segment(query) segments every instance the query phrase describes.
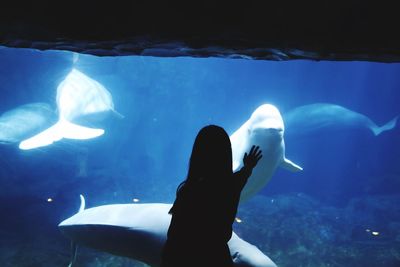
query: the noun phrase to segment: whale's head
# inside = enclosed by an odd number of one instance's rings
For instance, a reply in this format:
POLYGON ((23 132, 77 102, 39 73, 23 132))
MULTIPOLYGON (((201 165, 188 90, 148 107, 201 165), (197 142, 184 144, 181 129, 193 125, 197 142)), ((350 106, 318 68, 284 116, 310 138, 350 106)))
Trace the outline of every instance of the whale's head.
POLYGON ((252 140, 258 140, 261 142, 264 140, 274 140, 279 141, 283 139, 284 130, 284 126, 282 117, 278 109, 274 106, 270 104, 264 104, 257 108, 253 113, 248 121, 248 129, 252 140))
POLYGON ((108 113, 114 109, 114 105, 111 94, 102 84, 81 72, 76 69, 73 69, 59 85, 57 89, 57 97, 56 101, 60 117, 72 122, 79 123, 75 121, 80 119, 79 124, 82 125, 82 122, 87 121, 91 121, 89 122, 100 120, 108 113))

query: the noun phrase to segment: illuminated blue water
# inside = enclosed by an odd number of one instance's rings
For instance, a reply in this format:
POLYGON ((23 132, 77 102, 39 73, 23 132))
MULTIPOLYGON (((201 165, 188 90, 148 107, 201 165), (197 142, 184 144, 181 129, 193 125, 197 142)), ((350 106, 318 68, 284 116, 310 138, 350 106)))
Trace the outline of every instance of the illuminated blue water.
MULTIPOLYGON (((132 203, 134 198, 143 203, 174 201, 176 187, 185 176, 194 138, 201 127, 208 124, 216 124, 224 127, 230 135, 245 122, 256 108, 265 103, 271 103, 281 111, 283 117, 296 107, 322 102, 338 105, 366 116, 380 127, 400 114, 400 64, 390 64, 366 62, 329 62, 295 61, 282 62, 220 59, 133 57, 98 57, 82 55, 77 58, 70 52, 41 52, 32 50, 0 48, 0 115, 21 105, 36 102, 48 103, 57 114, 57 87, 70 71, 75 68, 103 85, 111 93, 116 111, 124 116, 106 116, 95 123, 106 131, 103 136, 85 141, 64 139, 49 146, 23 151, 18 148, 18 143, 0 144, 0 258, 3 266, 67 266, 69 261, 69 241, 60 234, 57 228, 58 223, 75 213, 79 206, 79 194, 85 195, 88 207, 116 203, 132 203)), ((285 141, 287 158, 302 166, 305 170, 295 174, 278 168, 269 184, 254 198, 240 207, 238 215, 243 221, 235 224, 236 231, 242 238, 258 247, 280 266, 400 266, 400 129, 399 125, 376 136, 366 127, 354 127, 342 124, 312 129, 307 134, 300 134, 302 123, 291 128, 287 124, 285 141)), ((129 260, 83 248, 78 263, 83 266, 142 266, 129 260)), ((5 131, 5 126, 0 123, 0 130, 5 131)))

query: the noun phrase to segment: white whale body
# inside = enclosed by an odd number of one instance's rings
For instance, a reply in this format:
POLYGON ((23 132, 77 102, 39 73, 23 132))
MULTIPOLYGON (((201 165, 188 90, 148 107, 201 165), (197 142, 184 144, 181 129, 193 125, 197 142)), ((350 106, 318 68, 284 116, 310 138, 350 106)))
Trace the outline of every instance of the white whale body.
MULTIPOLYGON (((167 237, 167 233, 171 218, 168 212, 172 204, 150 203, 148 204, 117 204, 100 206, 84 210, 81 205, 80 212, 60 223, 59 228, 63 234, 78 244, 121 256, 127 257, 141 261, 151 266, 159 266, 161 261, 162 250, 167 237)), ((235 266, 246 267, 277 267, 272 261, 256 247, 241 239, 233 232, 232 237, 228 243, 235 266)), ((73 255, 70 266, 72 266, 76 255, 73 255)), ((209 266, 213 266, 211 262, 209 266)))
POLYGON ((19 146, 22 149, 32 149, 49 145, 64 138, 71 139, 78 139, 82 140, 94 138, 103 135, 105 130, 98 128, 91 128, 83 125, 83 121, 89 121, 95 117, 114 110, 114 106, 111 95, 103 85, 75 69, 73 69, 60 84, 57 89, 57 103, 59 118, 58 122, 49 128, 35 136, 21 142, 19 146))
POLYGON ((2 114, 0 117, 0 143, 9 144, 19 142, 36 134, 44 130, 57 121, 57 116, 49 104, 38 102, 36 103, 31 103, 19 106, 2 114))
POLYGON ((263 104, 254 111, 249 119, 236 131, 230 137, 232 146, 233 160, 233 170, 237 172, 243 165, 243 157, 245 153, 249 151, 253 145, 258 145, 262 151, 262 157, 255 168, 242 191, 240 200, 244 201, 255 195, 258 192, 269 182, 277 167, 283 167, 294 172, 301 171, 302 168, 285 157, 285 152, 284 133, 285 129, 281 114, 277 108, 270 104, 263 104))
POLYGON ((377 126, 371 119, 364 115, 348 109, 339 105, 327 103, 315 103, 298 107, 284 114, 284 120, 289 133, 292 135, 300 135, 309 134, 322 129, 331 129, 335 128, 339 129, 348 128, 360 129, 364 128, 368 129, 376 136, 377 136, 386 131, 393 129, 396 125, 399 116, 397 116, 382 126, 377 126))

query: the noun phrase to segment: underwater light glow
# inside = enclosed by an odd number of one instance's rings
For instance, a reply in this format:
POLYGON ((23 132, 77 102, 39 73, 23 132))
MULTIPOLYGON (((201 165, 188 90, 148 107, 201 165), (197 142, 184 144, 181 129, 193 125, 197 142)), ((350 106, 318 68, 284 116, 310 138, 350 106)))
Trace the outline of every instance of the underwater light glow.
POLYGON ((237 223, 241 223, 242 221, 240 218, 236 217, 235 220, 237 223))
POLYGON ((377 231, 373 231, 370 229, 366 229, 365 231, 369 233, 371 233, 371 235, 376 236, 377 236, 381 233, 377 231))
POLYGON ((47 201, 48 202, 53 202, 53 199, 52 198, 48 198, 47 201))
POLYGON ((133 200, 132 201, 136 203, 140 201, 138 198, 133 198, 133 200))

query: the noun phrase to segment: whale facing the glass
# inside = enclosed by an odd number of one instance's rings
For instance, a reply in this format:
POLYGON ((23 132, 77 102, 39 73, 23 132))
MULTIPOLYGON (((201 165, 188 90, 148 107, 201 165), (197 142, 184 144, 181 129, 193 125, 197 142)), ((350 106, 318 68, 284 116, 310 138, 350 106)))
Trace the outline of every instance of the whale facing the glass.
POLYGON ((278 109, 274 106, 270 104, 263 104, 256 109, 245 123, 236 131, 230 137, 232 146, 233 160, 233 171, 239 170, 243 165, 243 157, 245 153, 249 151, 253 145, 259 146, 262 151, 262 157, 255 168, 242 191, 240 200, 245 201, 260 191, 270 180, 278 167, 282 167, 293 172, 297 172, 302 170, 302 168, 285 157, 285 152, 284 133, 285 129, 282 117, 278 109))

